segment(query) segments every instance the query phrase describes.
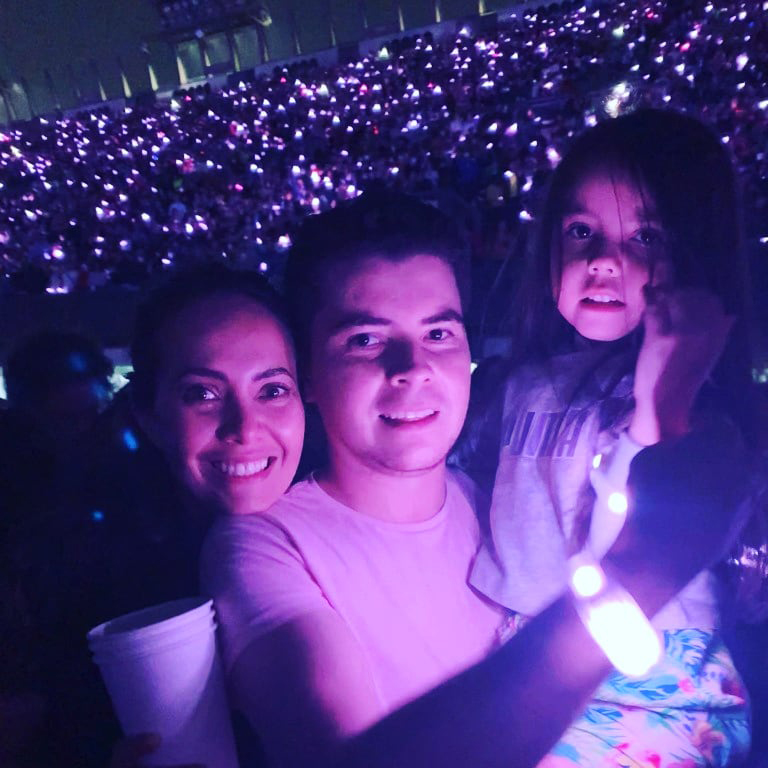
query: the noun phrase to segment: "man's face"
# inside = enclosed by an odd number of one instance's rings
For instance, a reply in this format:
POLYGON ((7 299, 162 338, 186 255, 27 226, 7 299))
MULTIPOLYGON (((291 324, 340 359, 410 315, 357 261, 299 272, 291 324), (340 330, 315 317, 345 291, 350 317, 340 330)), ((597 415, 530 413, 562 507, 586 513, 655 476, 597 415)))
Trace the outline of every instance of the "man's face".
POLYGON ((467 409, 470 379, 470 353, 461 314, 460 297, 451 267, 433 255, 420 254, 395 262, 375 257, 365 258, 353 266, 341 265, 326 277, 323 307, 314 320, 311 339, 309 397, 318 405, 327 434, 333 464, 388 474, 409 473, 427 471, 442 463, 461 430, 467 409))

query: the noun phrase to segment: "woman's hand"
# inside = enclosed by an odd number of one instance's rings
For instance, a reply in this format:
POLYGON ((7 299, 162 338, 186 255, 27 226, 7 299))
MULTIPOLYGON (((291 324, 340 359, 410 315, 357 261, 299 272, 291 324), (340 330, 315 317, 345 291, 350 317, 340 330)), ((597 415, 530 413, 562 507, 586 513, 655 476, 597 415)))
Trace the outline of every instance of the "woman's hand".
POLYGON ((642 445, 650 445, 664 438, 680 436, 688 431, 691 411, 701 387, 709 376, 721 355, 734 321, 733 317, 726 314, 719 298, 713 292, 700 288, 671 289, 646 286, 645 335, 636 366, 634 386, 635 410, 628 430, 631 438, 642 445))
POLYGON ((26 748, 40 738, 40 732, 43 726, 48 706, 46 699, 40 694, 35 692, 11 693, 0 693, 0 764, 15 764, 15 760, 23 754, 26 748))
MULTIPOLYGON (((142 764, 141 760, 155 751, 160 746, 161 740, 159 734, 149 733, 127 736, 116 745, 108 768, 140 768, 142 764)), ((166 768, 205 768, 205 766, 188 764, 186 765, 169 766, 166 768)))

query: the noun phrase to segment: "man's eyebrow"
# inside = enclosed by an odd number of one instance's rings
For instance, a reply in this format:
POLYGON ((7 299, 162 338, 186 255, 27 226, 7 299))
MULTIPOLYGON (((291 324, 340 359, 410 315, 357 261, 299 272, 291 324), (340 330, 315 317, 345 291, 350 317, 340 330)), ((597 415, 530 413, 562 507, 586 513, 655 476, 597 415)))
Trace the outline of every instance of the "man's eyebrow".
POLYGON ((363 326, 382 326, 392 324, 389 320, 362 312, 352 312, 341 315, 331 328, 331 333, 334 334, 347 329, 363 326))
MULTIPOLYGON (((331 333, 334 334, 351 328, 367 326, 384 326, 391 325, 391 321, 387 319, 362 312, 353 312, 341 316, 331 328, 331 333)), ((464 320, 462 314, 454 309, 448 308, 425 318, 420 322, 424 325, 429 325, 442 322, 455 322, 463 324, 464 320)))
POLYGON ((456 322, 462 324, 465 322, 460 312, 450 308, 441 311, 436 314, 423 319, 421 324, 430 325, 443 322, 456 322))
MULTIPOLYGON (((183 370, 179 373, 178 378, 181 379, 187 376, 196 376, 215 379, 222 381, 226 381, 228 377, 222 372, 215 369, 204 367, 191 367, 183 370)), ((260 372, 253 376, 253 381, 259 381, 276 376, 283 375, 287 376, 292 379, 295 378, 291 371, 284 367, 273 367, 260 372)))

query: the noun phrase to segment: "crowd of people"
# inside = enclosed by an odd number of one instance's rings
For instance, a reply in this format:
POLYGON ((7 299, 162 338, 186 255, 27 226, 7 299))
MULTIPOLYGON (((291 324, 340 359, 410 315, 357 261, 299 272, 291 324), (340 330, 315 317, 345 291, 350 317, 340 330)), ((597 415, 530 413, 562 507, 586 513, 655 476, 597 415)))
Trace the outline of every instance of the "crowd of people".
POLYGON ((204 86, 178 92, 169 100, 116 113, 100 108, 70 117, 44 117, 0 131, 0 244, 4 290, 68 291, 109 282, 134 285, 177 264, 213 259, 278 270, 301 218, 353 197, 375 178, 434 202, 451 217, 462 221, 476 257, 504 257, 515 251, 516 235, 537 213, 536 198, 573 136, 595 121, 637 102, 695 113, 716 130, 734 157, 747 205, 748 231, 753 238, 768 236, 768 72, 768 24, 763 3, 752 0, 692 0, 681 4, 657 0, 640 4, 628 2, 571 3, 527 10, 484 35, 466 28, 439 40, 427 34, 393 42, 375 55, 326 69, 311 61, 276 68, 273 74, 216 91, 204 86))

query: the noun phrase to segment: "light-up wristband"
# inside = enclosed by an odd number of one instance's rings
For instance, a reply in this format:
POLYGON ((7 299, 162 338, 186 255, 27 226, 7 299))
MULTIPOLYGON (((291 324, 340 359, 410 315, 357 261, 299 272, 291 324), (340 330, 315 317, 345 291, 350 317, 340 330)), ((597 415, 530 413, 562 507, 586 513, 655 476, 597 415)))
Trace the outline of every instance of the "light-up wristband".
POLYGON ((623 432, 607 454, 599 453, 593 457, 590 481, 597 496, 590 522, 590 527, 586 547, 600 560, 612 546, 624 525, 629 513, 629 504, 626 491, 630 462, 644 447, 630 439, 628 432, 623 432))
POLYGON ((631 595, 614 580, 609 578, 596 560, 587 553, 581 553, 569 559, 569 586, 575 598, 574 603, 582 622, 615 668, 623 674, 632 677, 642 677, 660 658, 662 649, 659 637, 647 618, 631 595))

